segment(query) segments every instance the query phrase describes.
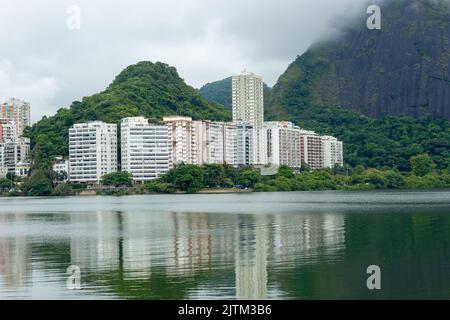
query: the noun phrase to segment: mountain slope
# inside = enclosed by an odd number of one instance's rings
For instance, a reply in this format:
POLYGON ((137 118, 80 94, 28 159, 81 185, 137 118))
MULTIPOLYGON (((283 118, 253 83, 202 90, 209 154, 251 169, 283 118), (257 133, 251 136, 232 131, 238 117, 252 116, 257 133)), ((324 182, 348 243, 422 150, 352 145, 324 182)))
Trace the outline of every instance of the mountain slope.
POLYGON ((179 76, 175 68, 162 63, 140 62, 128 67, 119 74, 106 90, 72 103, 69 109, 61 109, 53 116, 44 118, 32 126, 25 134, 31 138, 35 159, 38 167, 48 167, 55 155, 68 155, 68 129, 73 123, 97 120, 113 123, 119 123, 121 118, 132 116, 144 116, 149 118, 160 119, 167 115, 182 115, 191 116, 196 119, 226 120, 230 119, 230 112, 224 107, 206 100, 193 88, 187 85, 179 76))
POLYGON ((366 14, 358 20, 358 25, 347 28, 343 36, 336 40, 314 45, 304 54, 296 59, 279 79, 266 100, 267 115, 272 118, 281 117, 298 120, 306 109, 318 106, 337 106, 369 116, 378 118, 388 115, 409 115, 415 117, 429 114, 450 119, 450 11, 446 2, 434 0, 392 0, 382 2, 382 30, 370 30, 366 28, 366 14))
MULTIPOLYGON (((230 111, 232 107, 232 78, 228 76, 228 78, 210 83, 206 84, 199 89, 199 93, 206 99, 209 101, 217 103, 227 107, 230 111)), ((271 89, 264 83, 264 95, 266 96, 271 89)))

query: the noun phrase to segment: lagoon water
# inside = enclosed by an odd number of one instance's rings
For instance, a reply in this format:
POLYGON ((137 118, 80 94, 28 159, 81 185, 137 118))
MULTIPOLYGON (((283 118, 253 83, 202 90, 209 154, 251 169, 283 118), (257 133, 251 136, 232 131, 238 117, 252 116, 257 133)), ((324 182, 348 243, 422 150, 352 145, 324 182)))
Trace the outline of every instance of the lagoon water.
POLYGON ((299 192, 207 195, 153 195, 114 197, 22 198, 0 198, 0 299, 228 299, 426 299, 431 298, 450 299, 450 191, 390 192, 299 192), (368 265, 378 265, 381 269, 381 290, 368 290, 366 285, 368 265), (70 277, 67 271, 71 265, 81 272, 70 277), (80 288, 72 290, 73 280, 80 279, 80 288))

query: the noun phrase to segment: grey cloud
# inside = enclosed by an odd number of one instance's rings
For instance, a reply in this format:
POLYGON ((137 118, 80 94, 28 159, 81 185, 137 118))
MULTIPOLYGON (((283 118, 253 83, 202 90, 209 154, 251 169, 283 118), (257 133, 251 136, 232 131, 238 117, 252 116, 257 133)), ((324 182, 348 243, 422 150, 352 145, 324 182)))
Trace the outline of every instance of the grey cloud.
POLYGON ((337 34, 339 21, 361 11, 361 0, 281 0, 277 1, 245 0, 174 0, 156 1, 124 0, 116 1, 98 0, 94 1, 82 0, 43 0, 31 3, 25 0, 2 0, 0 15, 0 100, 13 96, 32 102, 32 120, 37 121, 44 115, 51 115, 60 107, 69 105, 72 101, 101 90, 109 84, 115 75, 128 65, 141 60, 162 61, 175 66, 186 81, 195 87, 228 76, 245 68, 262 75, 268 84, 272 85, 297 54, 304 52, 310 44, 318 39, 337 34), (81 30, 71 31, 66 27, 68 5, 78 5, 81 10, 81 30))

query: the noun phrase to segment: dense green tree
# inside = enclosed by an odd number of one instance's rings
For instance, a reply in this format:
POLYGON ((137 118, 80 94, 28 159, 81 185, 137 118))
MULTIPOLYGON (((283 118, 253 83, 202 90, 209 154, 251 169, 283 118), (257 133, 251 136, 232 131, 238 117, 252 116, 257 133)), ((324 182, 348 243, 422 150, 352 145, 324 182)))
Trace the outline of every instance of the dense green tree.
POLYGON ((255 184, 254 189, 255 192, 274 192, 279 191, 276 186, 275 186, 260 182, 259 182, 255 184))
POLYGON ((282 177, 288 178, 289 179, 294 177, 294 173, 292 169, 289 167, 285 165, 283 165, 278 168, 277 176, 282 177))
POLYGON ((204 186, 209 188, 224 187, 229 186, 229 179, 226 178, 224 166, 219 164, 207 164, 203 166, 204 176, 204 183, 203 181, 204 186))
POLYGON ((9 171, 8 173, 7 171, 6 178, 7 179, 10 181, 13 181, 14 182, 16 178, 16 176, 15 172, 13 172, 9 171))
POLYGON ((277 176, 273 182, 273 186, 275 187, 277 191, 293 191, 293 185, 291 178, 284 176, 277 176))
POLYGON ((193 165, 182 164, 178 165, 161 178, 165 182, 171 183, 179 190, 184 191, 188 193, 194 193, 198 191, 204 187, 203 182, 204 176, 204 172, 202 167, 197 166, 193 165))
POLYGON ((365 171, 366 170, 363 165, 358 165, 352 170, 353 172, 353 174, 358 175, 362 175, 365 171))
POLYGON ((53 178, 53 173, 45 170, 35 169, 32 173, 30 177, 26 178, 22 186, 22 190, 24 191, 27 196, 46 196, 51 194, 53 190, 53 183, 52 185, 53 178))
POLYGON ((63 182, 55 187, 52 192, 52 196, 71 196, 75 194, 71 186, 68 182, 63 182))
POLYGON ((309 172, 311 171, 310 167, 307 163, 302 160, 301 162, 301 166, 300 171, 303 172, 309 172))
POLYGON ((432 160, 427 153, 415 156, 411 157, 411 163, 412 171, 415 175, 420 176, 424 176, 434 171, 435 165, 432 160))
POLYGON ((133 181, 132 175, 128 172, 124 171, 119 171, 121 172, 115 172, 104 175, 101 179, 101 183, 104 185, 109 186, 119 187, 124 186, 131 186, 133 181))
POLYGON ((248 169, 250 170, 245 170, 239 173, 237 180, 239 186, 245 188, 252 188, 256 185, 255 184, 261 181, 261 176, 258 172, 248 169))
POLYGON ((365 182, 373 186, 374 188, 379 189, 383 189, 387 188, 388 182, 387 178, 384 175, 382 171, 374 169, 370 169, 368 170, 367 170, 363 177, 364 181, 365 182))
POLYGON ((152 182, 147 182, 144 186, 145 189, 150 192, 159 193, 172 193, 176 192, 176 187, 172 184, 160 181, 150 181, 152 182))
POLYGON ((7 191, 11 189, 13 184, 12 184, 11 180, 5 178, 1 178, 3 179, 0 179, 0 192, 7 191))
POLYGON ((342 174, 342 175, 346 174, 347 168, 338 164, 334 164, 336 165, 332 168, 332 173, 335 174, 342 174))
POLYGON ((399 172, 394 170, 389 170, 383 173, 386 179, 386 187, 389 189, 400 189, 405 187, 406 185, 405 179, 403 175, 399 172))

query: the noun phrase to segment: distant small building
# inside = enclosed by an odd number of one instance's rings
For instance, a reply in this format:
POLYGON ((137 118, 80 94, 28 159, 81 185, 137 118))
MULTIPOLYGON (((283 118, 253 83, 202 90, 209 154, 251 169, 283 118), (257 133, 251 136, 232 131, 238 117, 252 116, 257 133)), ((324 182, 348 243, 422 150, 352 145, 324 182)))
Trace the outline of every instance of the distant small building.
POLYGON ((24 162, 20 161, 20 162, 16 164, 15 169, 15 175, 20 177, 24 177, 28 176, 30 171, 31 165, 29 162, 24 162))
POLYGON ((64 159, 64 157, 60 156, 59 156, 55 158, 55 162, 53 165, 53 171, 60 177, 65 174, 65 178, 62 180, 65 181, 68 179, 69 175, 69 161, 68 159, 64 159))

